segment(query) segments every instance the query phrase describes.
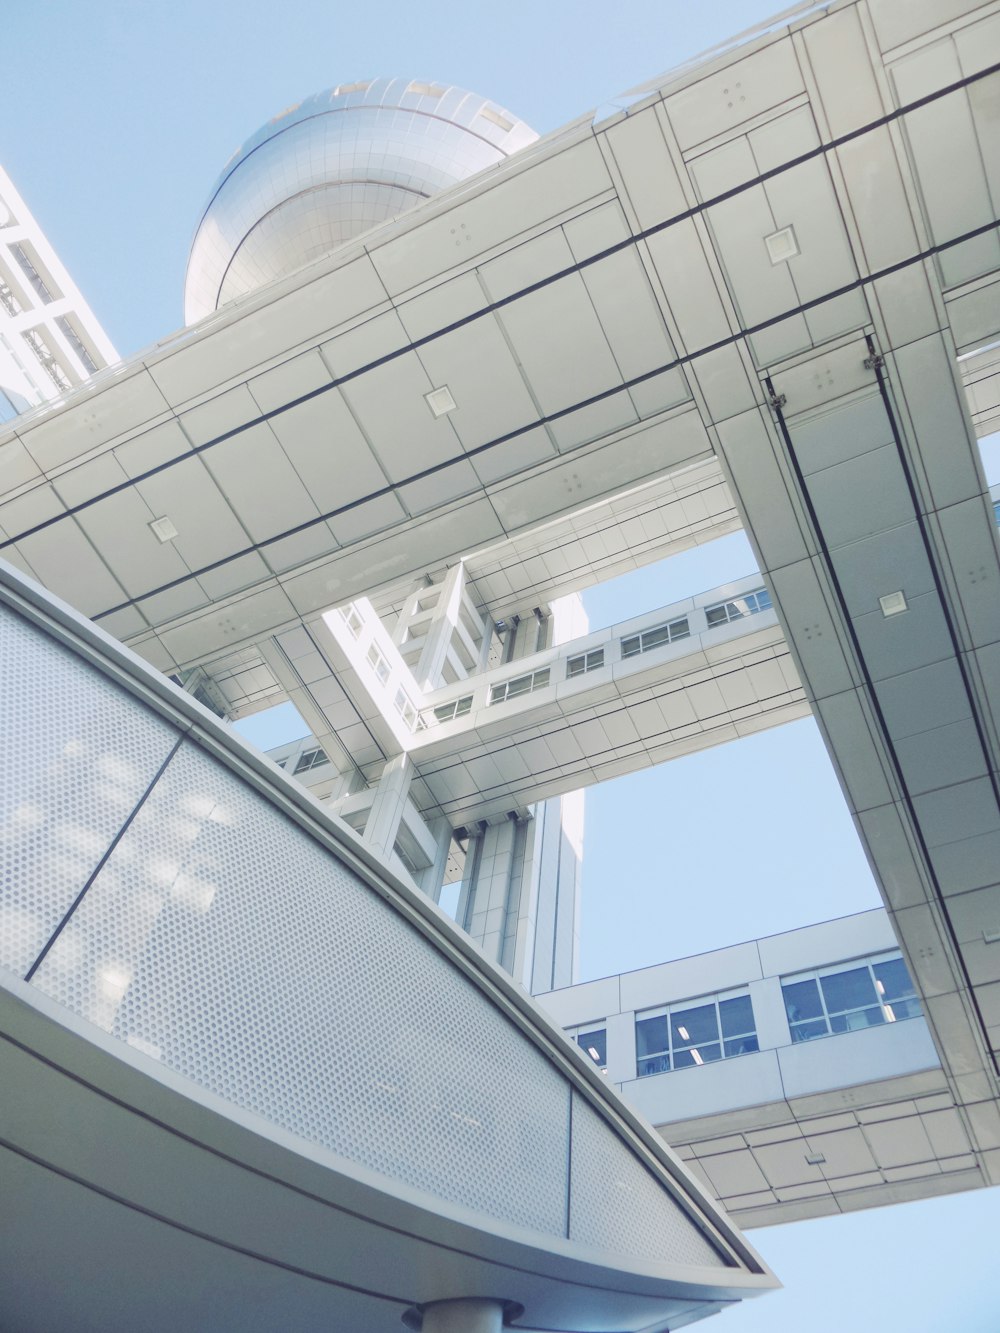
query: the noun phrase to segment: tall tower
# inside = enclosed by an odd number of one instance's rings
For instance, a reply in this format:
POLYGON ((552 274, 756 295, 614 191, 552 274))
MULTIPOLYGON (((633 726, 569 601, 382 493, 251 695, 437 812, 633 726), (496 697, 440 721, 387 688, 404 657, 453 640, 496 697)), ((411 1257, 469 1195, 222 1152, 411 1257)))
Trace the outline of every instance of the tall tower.
POLYGON ((118 360, 115 350, 7 174, 0 167, 0 422, 11 420, 16 415, 77 386, 99 370, 118 360))

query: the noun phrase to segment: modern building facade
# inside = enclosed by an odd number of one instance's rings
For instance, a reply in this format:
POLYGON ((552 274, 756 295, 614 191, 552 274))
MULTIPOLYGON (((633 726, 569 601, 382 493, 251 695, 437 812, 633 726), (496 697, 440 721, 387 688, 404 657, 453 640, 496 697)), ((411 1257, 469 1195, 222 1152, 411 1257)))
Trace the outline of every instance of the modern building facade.
MULTIPOLYGON (((971 1, 837 0, 796 10, 742 45, 663 77, 608 120, 575 122, 473 178, 284 272, 272 266, 225 288, 239 227, 212 261, 205 320, 89 389, 8 426, 0 553, 215 711, 233 719, 291 699, 312 735, 275 755, 418 902, 460 883, 456 919, 482 952, 571 1031, 592 1088, 617 1084, 741 1220, 759 1224, 1000 1181, 1000 931, 997 659, 1000 554, 975 438, 998 424, 998 193, 992 109, 1000 61, 1000 7, 971 1), (582 787, 810 714, 819 722, 887 909, 580 987, 573 984, 582 787), (591 634, 574 599, 581 589, 744 527, 762 574, 591 634)), ((307 177, 285 197, 235 207, 249 234, 265 216, 297 229, 321 192, 341 212, 341 185, 307 177)), ((400 82, 377 90, 417 116, 450 90, 400 82)))
POLYGON ((0 168, 0 423, 6 423, 19 414, 70 390, 118 359, 115 351, 8 176, 0 168))

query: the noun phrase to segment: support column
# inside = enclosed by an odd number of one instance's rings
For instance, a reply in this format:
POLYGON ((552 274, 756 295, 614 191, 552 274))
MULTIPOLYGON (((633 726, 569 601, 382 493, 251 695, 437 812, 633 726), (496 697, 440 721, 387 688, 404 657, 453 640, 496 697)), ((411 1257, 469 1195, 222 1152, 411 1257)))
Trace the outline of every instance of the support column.
POLYGON ((432 1303, 423 1308, 421 1322, 410 1327, 417 1327, 424 1333, 502 1333, 505 1309, 505 1302, 486 1299, 459 1299, 432 1303))
POLYGON ((403 754, 395 757, 387 763, 376 788, 373 802, 365 826, 363 836, 372 847, 387 858, 391 857, 398 832, 413 775, 413 765, 408 755, 403 754))

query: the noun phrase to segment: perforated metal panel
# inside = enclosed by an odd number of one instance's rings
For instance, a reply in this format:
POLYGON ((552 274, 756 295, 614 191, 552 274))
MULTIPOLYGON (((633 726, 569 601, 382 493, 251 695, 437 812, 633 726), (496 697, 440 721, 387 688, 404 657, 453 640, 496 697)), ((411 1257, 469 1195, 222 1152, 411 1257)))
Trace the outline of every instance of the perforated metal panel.
POLYGON ((79 660, 69 656, 40 631, 7 608, 0 608, 0 658, 3 688, 3 754, 0 769, 0 966, 25 975, 164 761, 178 733, 79 660))
POLYGON ((184 743, 35 976, 35 984, 60 1003, 236 1104, 373 1170, 452 1202, 536 1231, 565 1235, 570 1085, 502 1014, 387 903, 263 798, 188 742, 184 743))
POLYGON ((724 1267, 726 1262, 692 1220, 677 1205, 662 1186, 577 1093, 573 1093, 571 1219, 570 1238, 585 1245, 622 1255, 659 1262, 724 1267))

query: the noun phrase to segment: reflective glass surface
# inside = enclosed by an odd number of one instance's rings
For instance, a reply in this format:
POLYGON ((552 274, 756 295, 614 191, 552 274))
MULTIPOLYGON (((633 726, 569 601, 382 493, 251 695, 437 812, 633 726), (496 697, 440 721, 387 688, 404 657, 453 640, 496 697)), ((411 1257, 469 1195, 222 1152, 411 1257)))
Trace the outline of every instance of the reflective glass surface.
POLYGON ((413 207, 424 199, 499 162, 538 137, 512 113, 466 90, 400 79, 380 79, 339 86, 303 100, 258 130, 234 155, 215 184, 193 242, 185 285, 185 317, 189 324, 230 301, 325 254, 351 238, 413 207))

